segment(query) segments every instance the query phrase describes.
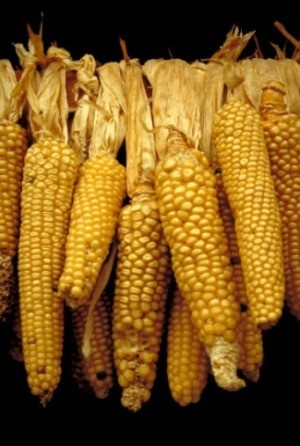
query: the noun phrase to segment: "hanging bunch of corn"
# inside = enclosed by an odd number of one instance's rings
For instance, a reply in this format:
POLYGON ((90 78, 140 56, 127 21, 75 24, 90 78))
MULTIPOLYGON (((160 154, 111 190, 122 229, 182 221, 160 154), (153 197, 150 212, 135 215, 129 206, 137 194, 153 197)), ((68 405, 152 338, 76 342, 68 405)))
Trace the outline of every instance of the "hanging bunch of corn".
POLYGON ((263 121, 264 132, 271 165, 271 171, 273 176, 282 224, 283 255, 284 259, 286 287, 286 299, 291 312, 300 320, 300 214, 299 210, 300 196, 299 170, 300 168, 300 119, 296 114, 288 112, 285 100, 285 96, 286 92, 283 84, 277 81, 270 81, 263 90, 261 105, 261 114, 263 121))
POLYGON ((154 173, 156 160, 153 134, 148 131, 153 127, 150 108, 144 86, 141 67, 137 60, 129 60, 125 65, 126 94, 127 102, 126 141, 127 163, 127 189, 131 202, 122 209, 118 233, 118 257, 115 286, 113 323, 114 357, 119 383, 122 388, 122 405, 133 411, 139 410, 144 402, 149 400, 156 375, 156 370, 162 335, 166 300, 171 271, 168 247, 163 235, 154 189, 154 173))
POLYGON ((79 166, 79 162, 74 152, 66 143, 68 137, 66 124, 68 111, 66 92, 66 66, 71 64, 69 52, 52 46, 48 51, 47 56, 51 62, 44 71, 36 94, 31 83, 27 84, 30 109, 30 124, 36 143, 29 148, 26 154, 22 187, 21 222, 18 268, 23 352, 28 381, 32 394, 39 396, 43 404, 49 401, 59 381, 61 372, 60 364, 63 342, 63 301, 59 298, 57 290, 59 277, 62 271, 65 254, 65 246, 74 186, 79 166))
POLYGON ((111 243, 115 234, 121 208, 125 193, 125 169, 115 158, 123 141, 125 133, 125 103, 124 88, 119 63, 108 63, 97 69, 100 83, 98 99, 96 105, 93 127, 93 132, 90 143, 88 158, 81 167, 75 191, 71 215, 70 227, 66 247, 66 258, 63 273, 60 278, 58 287, 60 295, 65 298, 68 304, 74 308, 89 301, 102 266, 108 254, 111 243))
POLYGON ((199 340, 197 328, 192 323, 191 314, 188 303, 177 288, 173 294, 168 327, 167 360, 167 372, 169 385, 173 399, 182 406, 198 402, 200 399, 202 392, 206 385, 209 365, 208 357, 203 344, 199 340))
POLYGON ((17 123, 22 113, 21 94, 15 95, 19 97, 12 98, 12 94, 17 84, 13 68, 8 60, 0 60, 0 319, 10 309, 13 290, 13 261, 17 252, 20 220, 20 203, 24 158, 27 147, 26 131, 17 123))
POLYGON ((167 135, 158 135, 157 143, 162 160, 158 163, 155 174, 155 187, 164 233, 171 250, 173 271, 180 291, 189 304, 193 323, 197 330, 199 339, 205 346, 210 358, 213 372, 217 383, 222 387, 229 390, 237 390, 244 386, 244 381, 237 377, 236 372, 239 355, 238 328, 240 317, 239 305, 235 294, 227 242, 222 221, 219 215, 215 186, 215 178, 203 153, 199 151, 200 127, 202 111, 202 90, 204 83, 204 72, 179 60, 152 62, 150 73, 146 66, 153 89, 153 107, 154 125, 159 129, 162 125, 167 135))

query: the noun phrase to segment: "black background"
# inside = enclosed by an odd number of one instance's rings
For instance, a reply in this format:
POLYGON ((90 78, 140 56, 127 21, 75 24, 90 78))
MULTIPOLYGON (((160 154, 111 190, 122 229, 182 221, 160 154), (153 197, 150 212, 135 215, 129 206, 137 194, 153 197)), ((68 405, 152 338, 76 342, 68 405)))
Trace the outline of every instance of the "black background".
MULTIPOLYGON (((216 387, 211 377, 200 402, 196 405, 182 409, 172 401, 167 385, 164 354, 161 359, 158 377, 151 400, 138 414, 131 414, 121 408, 119 402, 120 392, 116 386, 107 401, 99 401, 80 392, 73 381, 69 367, 67 347, 62 381, 51 402, 45 409, 31 396, 27 388, 23 366, 13 362, 8 353, 9 324, 0 326, 0 420, 1 432, 31 440, 62 440, 60 429, 71 442, 84 433, 87 442, 94 435, 98 436, 94 441, 101 443, 106 433, 112 441, 118 434, 128 443, 141 443, 150 439, 162 440, 161 434, 170 442, 174 438, 188 442, 193 434, 197 443, 209 438, 213 443, 216 439, 242 441, 250 440, 252 435, 259 442, 266 438, 271 441, 281 433, 297 438, 299 412, 297 408, 300 398, 300 324, 285 311, 283 318, 275 328, 264 334, 265 348, 265 358, 260 381, 235 394, 228 393, 216 387)), ((237 24, 246 32, 255 29, 265 57, 272 57, 274 53, 270 45, 270 41, 283 45, 285 41, 273 27, 274 20, 281 20, 296 37, 300 38, 299 14, 285 2, 278 7, 265 5, 266 12, 262 11, 261 6, 251 2, 235 5, 202 4, 197 8, 185 0, 181 6, 140 2, 138 5, 110 3, 106 5, 99 3, 98 13, 92 3, 85 1, 79 7, 72 3, 52 1, 17 4, 7 4, 1 14, 0 39, 0 58, 9 58, 18 65, 11 42, 27 42, 25 23, 30 23, 34 29, 38 30, 41 10, 44 14, 44 34, 46 46, 55 41, 70 51, 75 59, 88 52, 93 54, 101 63, 122 58, 118 40, 120 35, 126 40, 131 57, 138 57, 143 61, 152 58, 166 58, 170 56, 191 60, 209 57, 221 44, 232 25, 237 24), (203 6, 203 13, 197 10, 203 6)), ((252 45, 247 54, 255 50, 252 45)))

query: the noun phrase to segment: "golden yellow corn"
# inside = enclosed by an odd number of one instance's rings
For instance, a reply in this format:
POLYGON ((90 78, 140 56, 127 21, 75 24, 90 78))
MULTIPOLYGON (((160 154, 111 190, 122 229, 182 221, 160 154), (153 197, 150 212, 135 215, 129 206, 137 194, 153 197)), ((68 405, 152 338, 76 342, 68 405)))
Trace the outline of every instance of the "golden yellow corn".
POLYGON ((18 266, 22 337, 24 358, 28 381, 32 394, 40 396, 42 402, 48 402, 59 381, 61 372, 60 363, 63 339, 63 301, 59 298, 57 290, 59 278, 63 267, 65 251, 65 243, 68 229, 73 190, 79 164, 73 151, 69 146, 50 137, 45 137, 31 147, 26 154, 22 190, 21 215, 21 222, 18 266))
POLYGON ((187 301, 183 297, 177 288, 174 293, 168 326, 167 359, 167 372, 169 385, 173 399, 183 407, 191 403, 195 403, 199 401, 203 390, 206 386, 209 361, 204 345, 199 340, 198 333, 191 320, 191 315, 187 301))
POLYGON ((286 287, 286 299, 291 312, 300 320, 300 174, 300 118, 295 114, 288 113, 286 107, 284 99, 285 91, 282 84, 278 82, 270 82, 263 91, 262 97, 261 112, 263 120, 265 136, 267 146, 271 164, 271 169, 274 181, 282 222, 283 253, 284 259, 286 287))
POLYGON ((168 247, 163 235, 157 204, 152 192, 146 189, 144 193, 140 191, 130 204, 123 208, 119 224, 118 235, 119 246, 115 288, 113 325, 114 355, 119 384, 123 389, 121 404, 134 412, 139 410, 142 404, 150 399, 150 391, 153 387, 156 375, 156 368, 161 342, 167 292, 171 271, 168 247))
POLYGON ((239 304, 236 298, 228 252, 227 242, 222 221, 218 212, 218 205, 215 186, 215 178, 203 153, 197 150, 187 147, 186 141, 175 131, 170 133, 168 142, 169 146, 166 158, 157 165, 155 180, 156 193, 165 237, 170 247, 172 258, 172 264, 178 286, 184 297, 188 302, 192 316, 192 320, 198 332, 200 341, 207 347, 215 377, 219 385, 231 390, 237 390, 245 384, 236 375, 236 370, 239 351, 239 346, 237 342, 237 331, 240 318, 239 304))
POLYGON ((72 207, 70 227, 66 247, 66 259, 63 273, 59 281, 59 292, 67 301, 70 306, 75 307, 86 302, 90 297, 95 285, 100 270, 108 254, 110 245, 116 230, 122 203, 125 195, 125 169, 119 162, 104 152, 100 153, 87 160, 80 169, 78 180, 74 195, 74 202, 72 207))
POLYGON ((248 308, 248 302, 238 246, 234 219, 223 184, 221 169, 215 166, 216 184, 220 216, 222 218, 228 242, 229 251, 231 262, 233 269, 233 280, 236 286, 236 290, 237 296, 243 310, 239 328, 239 341, 241 349, 238 367, 242 370, 245 376, 254 381, 257 381, 259 377, 259 370, 263 360, 263 343, 261 329, 255 323, 248 308))
POLYGON ((241 346, 241 350, 240 355, 238 366, 245 376, 252 381, 257 382, 259 378, 260 372, 260 368, 262 364, 263 360, 263 345, 262 332, 255 324, 251 314, 248 309, 247 311, 243 312, 241 316, 240 330, 239 333, 239 341, 241 346))
POLYGON ((235 226, 248 299, 250 311, 256 324, 266 328, 276 323, 282 312, 284 291, 281 227, 279 212, 272 178, 270 170, 270 165, 259 114, 250 106, 239 101, 232 101, 224 105, 215 116, 213 128, 213 139, 222 173, 225 188, 235 220, 235 226))
POLYGON ((12 261, 16 254, 19 234, 20 216, 20 203, 24 158, 27 146, 26 135, 25 130, 19 125, 9 120, 4 119, 0 121, 0 318, 9 307, 12 290, 13 265, 12 261))
POLYGON ((83 340, 85 328, 87 321, 89 309, 89 305, 83 305, 76 309, 71 309, 72 313, 73 329, 76 339, 78 350, 81 357, 81 366, 82 370, 81 377, 93 388, 95 395, 99 398, 106 398, 113 383, 113 359, 110 314, 111 311, 110 298, 105 292, 97 302, 93 311, 93 328, 90 340, 90 353, 88 357, 85 357, 82 352, 83 340))

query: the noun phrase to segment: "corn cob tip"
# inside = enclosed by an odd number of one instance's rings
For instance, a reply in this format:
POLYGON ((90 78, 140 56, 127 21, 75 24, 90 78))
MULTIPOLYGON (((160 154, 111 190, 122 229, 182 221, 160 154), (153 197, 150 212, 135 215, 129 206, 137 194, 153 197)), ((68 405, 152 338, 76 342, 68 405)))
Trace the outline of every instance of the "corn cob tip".
POLYGON ((252 372, 248 371, 243 372, 244 375, 248 380, 253 382, 256 383, 258 382, 260 377, 260 373, 259 369, 257 369, 253 371, 252 372))
POLYGON ((239 354, 240 347, 238 343, 227 343, 223 338, 218 338, 212 347, 208 351, 210 358, 212 370, 215 380, 219 387, 229 391, 237 391, 246 386, 245 381, 237 376, 237 365, 239 354))
POLYGON ((41 405, 45 408, 52 398, 53 394, 53 391, 51 390, 46 390, 44 394, 40 395, 39 400, 41 405))
POLYGON ((7 310, 10 306, 11 296, 12 298, 13 284, 13 267, 12 258, 4 253, 0 251, 0 320, 4 319, 4 316, 7 310))
POLYGON ((136 412, 141 409, 142 405, 149 400, 151 395, 150 390, 149 390, 142 385, 134 384, 124 389, 122 394, 121 403, 123 406, 133 412, 136 412))

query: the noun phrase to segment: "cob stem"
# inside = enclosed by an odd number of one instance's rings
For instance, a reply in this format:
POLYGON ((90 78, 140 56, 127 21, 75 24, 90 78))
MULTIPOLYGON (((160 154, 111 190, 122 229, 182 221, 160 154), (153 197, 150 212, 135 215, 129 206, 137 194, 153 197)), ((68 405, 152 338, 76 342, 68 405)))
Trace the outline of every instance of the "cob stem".
POLYGON ((226 342, 223 338, 217 338, 212 347, 207 349, 210 359, 213 374, 218 385, 223 388, 228 390, 235 391, 239 390, 245 386, 245 382, 237 376, 236 371, 240 350, 240 345, 236 342, 230 343, 226 342))

